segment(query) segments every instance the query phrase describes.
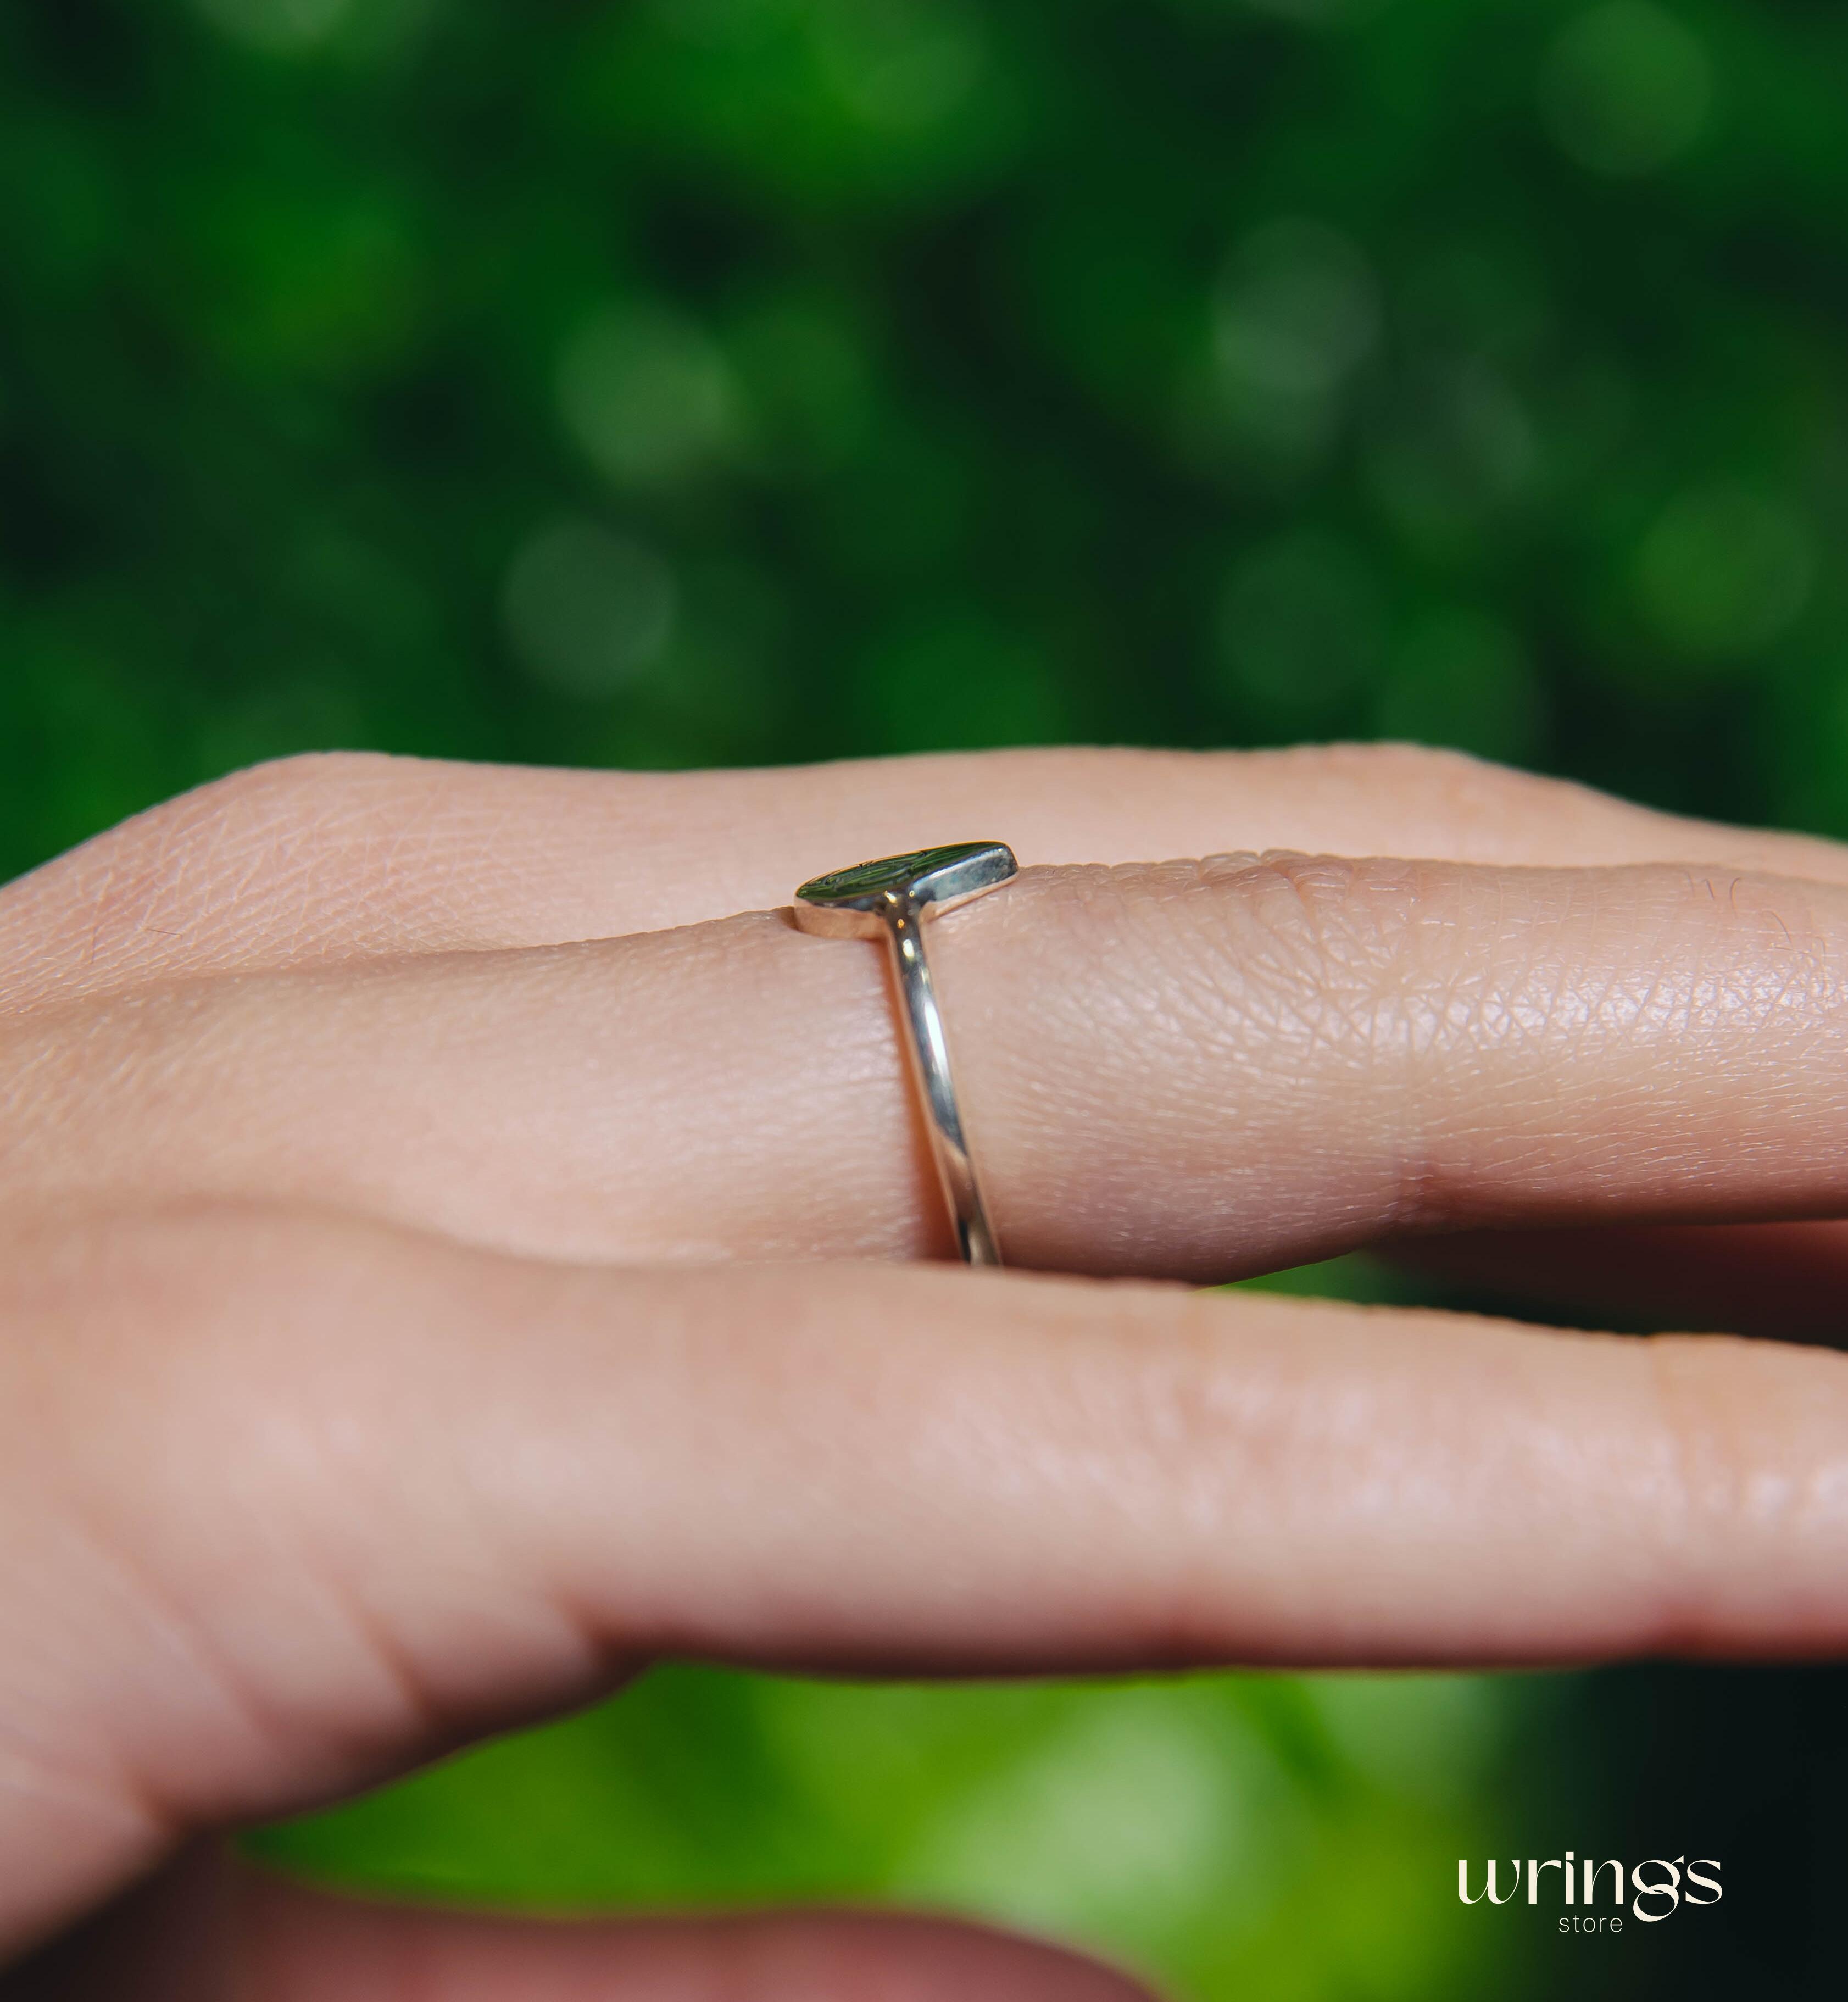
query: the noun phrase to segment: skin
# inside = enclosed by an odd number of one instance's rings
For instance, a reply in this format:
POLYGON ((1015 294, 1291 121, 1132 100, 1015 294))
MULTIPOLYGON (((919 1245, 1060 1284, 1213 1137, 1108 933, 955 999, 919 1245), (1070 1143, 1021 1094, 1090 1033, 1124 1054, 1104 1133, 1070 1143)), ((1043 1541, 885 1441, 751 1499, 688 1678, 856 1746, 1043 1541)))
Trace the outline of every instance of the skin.
POLYGON ((0 893, 0 1996, 380 2001, 1128 1997, 1122 1978, 1048 1948, 940 1922, 821 1913, 570 1929, 342 1906, 232 1865, 213 1832, 350 1793, 483 1733, 589 1700, 661 1655, 908 1675, 1266 1663, 1572 1663, 1634 1655, 1820 1658, 1848 1643, 1848 1359, 1786 1340, 1563 1334, 1484 1320, 1194 1292, 1186 1285, 1372 1244, 1674 1323, 1694 1296, 1755 1334, 1829 1334, 1848 1198, 1848 854, 1825 843, 1683 822, 1448 755, 1348 748, 1238 757, 1056 752, 759 773, 615 777, 322 759, 262 769, 145 815, 0 893), (803 877, 866 856, 999 834, 1029 866, 1017 884, 942 921, 932 944, 970 1128, 1010 1270, 957 1271, 905 1080, 878 947, 803 936, 779 908, 803 877))

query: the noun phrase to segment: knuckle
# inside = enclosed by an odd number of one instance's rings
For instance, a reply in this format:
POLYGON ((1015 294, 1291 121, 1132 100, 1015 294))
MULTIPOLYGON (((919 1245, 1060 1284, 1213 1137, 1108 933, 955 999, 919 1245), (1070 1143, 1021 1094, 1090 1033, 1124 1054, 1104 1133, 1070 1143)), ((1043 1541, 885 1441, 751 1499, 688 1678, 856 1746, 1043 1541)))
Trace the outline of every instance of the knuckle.
POLYGON ((247 939, 271 933, 282 940, 299 936, 317 902, 334 894, 326 881, 330 863, 358 847, 363 856, 368 827, 386 825, 402 790, 406 762, 368 753, 307 754, 247 768, 154 807, 48 865, 5 893, 5 919, 32 941, 32 956, 7 982, 7 999, 17 1010, 68 992, 92 992, 207 957, 230 935, 247 939))
POLYGON ((1306 1011, 1316 1026, 1319 1047, 1340 1048, 1364 1032, 1372 1006, 1383 992, 1403 985, 1414 919, 1445 898, 1447 873, 1418 863, 1356 861, 1339 857, 1274 853, 1205 865, 1202 884, 1215 892, 1225 920, 1217 978, 1271 1029, 1281 1025, 1274 1009, 1286 1003, 1298 1027, 1306 1011))
POLYGON ((369 752, 305 752, 259 763, 220 777, 162 804, 105 839, 134 841, 149 851, 150 859, 173 871, 191 867, 228 840, 242 846, 264 845, 312 832, 331 818, 386 797, 409 762, 369 752))
POLYGON ((302 752, 242 768, 163 802, 99 838, 99 846, 139 846, 157 856, 182 851, 191 860, 191 845, 241 827, 284 832, 312 824, 330 809, 386 788, 410 762, 371 752, 302 752))
POLYGON ((1382 780, 1496 782, 1523 776, 1468 752, 1446 747, 1431 746, 1404 741, 1333 745, 1318 754, 1339 769, 1369 774, 1382 780))
POLYGON ((1748 1362, 1747 1345, 1718 1338, 1658 1336, 1644 1343, 1653 1400, 1656 1450, 1650 1456, 1661 1550, 1656 1621, 1665 1648, 1698 1651, 1708 1632, 1724 1623, 1708 1553, 1730 1543, 1738 1515, 1742 1482, 1749 1479, 1742 1456, 1745 1432, 1738 1384, 1712 1368, 1714 1350, 1723 1347, 1729 1359, 1748 1362))
POLYGON ((1415 803, 1423 811, 1445 811, 1464 820, 1551 794, 1581 797, 1580 788, 1495 763, 1463 750, 1403 741, 1333 745, 1283 754, 1309 761, 1352 788, 1393 803, 1415 803))
POLYGON ((389 771, 409 762, 382 753, 363 751, 336 750, 298 752, 261 761, 235 770, 197 789, 190 797, 205 800, 229 799, 252 795, 294 800, 342 786, 357 776, 365 777, 389 771))
POLYGON ((1338 745, 1284 755, 1300 756, 1397 826, 1401 836, 1442 842, 1439 853, 1483 860, 1519 860, 1565 849, 1596 860, 1601 849, 1629 853, 1637 848, 1639 828, 1677 825, 1651 812, 1573 782, 1498 765, 1460 750, 1406 743, 1338 745))
POLYGON ((1665 1335, 1647 1341, 1658 1446, 1651 1460, 1663 1551, 1661 1624, 1666 1646, 1698 1652, 1737 1625, 1739 1593, 1750 1595, 1758 1575, 1804 1574, 1825 1580, 1833 1599, 1848 1526, 1840 1421, 1848 1413, 1848 1358, 1827 1350, 1796 1350, 1733 1337, 1665 1335))

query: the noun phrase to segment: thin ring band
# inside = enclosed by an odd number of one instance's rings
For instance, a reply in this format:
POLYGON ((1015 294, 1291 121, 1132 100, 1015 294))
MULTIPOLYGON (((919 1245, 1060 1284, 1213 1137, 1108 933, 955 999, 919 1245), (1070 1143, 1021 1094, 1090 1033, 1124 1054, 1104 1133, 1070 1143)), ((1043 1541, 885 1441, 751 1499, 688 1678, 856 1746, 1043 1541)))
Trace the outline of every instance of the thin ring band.
POLYGON ((946 1036, 926 949, 922 909, 914 904, 896 906, 887 926, 905 1017, 914 1074, 925 1105, 936 1163, 954 1226, 961 1257, 971 1265, 999 1266, 1002 1262, 968 1150, 950 1063, 946 1036))
POLYGON ((929 849, 862 864, 812 880, 797 891, 793 913, 801 930, 825 936, 884 936, 890 948, 911 1070, 922 1100, 936 1170, 962 1259, 971 1265, 999 1266, 1002 1261, 973 1163, 954 1081, 947 1034, 926 945, 926 920, 1009 881, 1019 872, 1015 856, 1005 844, 982 842, 929 849))

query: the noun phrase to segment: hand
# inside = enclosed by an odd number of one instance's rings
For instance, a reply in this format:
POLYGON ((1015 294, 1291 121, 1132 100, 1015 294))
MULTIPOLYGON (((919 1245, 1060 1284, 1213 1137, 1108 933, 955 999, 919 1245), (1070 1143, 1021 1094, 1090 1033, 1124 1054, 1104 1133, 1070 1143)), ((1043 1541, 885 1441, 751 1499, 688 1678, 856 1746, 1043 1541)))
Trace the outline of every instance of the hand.
POLYGON ((0 1946, 17 1997, 551 1997, 1120 1996, 1118 1977, 1045 1950, 943 1924, 824 1917, 570 1930, 354 1910, 240 1875, 209 1833, 366 1787, 466 1738, 591 1698, 657 1655, 908 1674, 1212 1662, 1565 1662, 1635 1652, 1815 1655, 1848 1642, 1848 1365, 1832 1352, 1721 1339, 1585 1338, 1439 1315, 933 1265, 948 1236, 906 1084, 878 947, 801 936, 776 908, 805 875, 941 839, 1006 838, 1028 867, 1018 883, 943 922, 932 943, 973 1139, 1009 1262, 1068 1273, 1199 1281, 1438 1234, 1454 1260, 1679 1317, 1693 1293, 1742 1325, 1812 1332, 1847 1259, 1832 1216, 1848 1215, 1848 854, 1821 842, 1700 826, 1442 755, 1344 751, 1205 758, 1069 752, 776 773, 615 777, 323 759, 260 769, 133 821, 0 896, 0 1946))

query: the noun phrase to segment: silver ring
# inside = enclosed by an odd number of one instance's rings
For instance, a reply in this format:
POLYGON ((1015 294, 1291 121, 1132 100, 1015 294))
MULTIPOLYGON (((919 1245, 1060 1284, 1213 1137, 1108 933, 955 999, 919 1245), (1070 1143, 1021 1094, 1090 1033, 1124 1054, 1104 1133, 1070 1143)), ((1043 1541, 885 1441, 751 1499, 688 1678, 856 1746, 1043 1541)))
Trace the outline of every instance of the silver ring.
POLYGON ((926 948, 924 921, 1009 882, 1019 873, 1015 856, 1004 843, 987 842, 938 847, 857 865, 804 883, 796 892, 794 916, 800 930, 821 936, 885 936, 890 946, 912 1072, 922 1099, 936 1164, 963 1259, 971 1265, 998 1266, 1002 1262, 976 1177, 954 1088, 947 1038, 926 948))

